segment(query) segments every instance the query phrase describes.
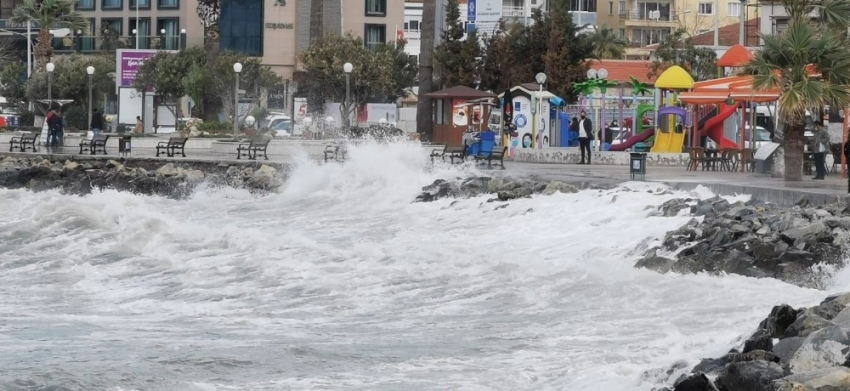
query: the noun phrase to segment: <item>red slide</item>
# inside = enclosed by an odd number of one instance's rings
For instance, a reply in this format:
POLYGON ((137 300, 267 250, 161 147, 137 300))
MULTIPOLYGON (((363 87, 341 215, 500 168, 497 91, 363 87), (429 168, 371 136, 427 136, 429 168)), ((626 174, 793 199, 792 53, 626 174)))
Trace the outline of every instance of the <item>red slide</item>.
POLYGON ((612 144, 609 149, 609 151, 624 151, 627 149, 632 147, 636 143, 645 141, 650 137, 654 135, 655 129, 653 128, 648 128, 641 133, 630 137, 624 141, 618 144, 612 144))
POLYGON ((731 116, 737 111, 737 105, 730 105, 724 107, 717 115, 706 121, 703 131, 702 129, 703 134, 707 136, 717 143, 721 149, 726 148, 734 149, 738 147, 737 143, 724 137, 724 121, 731 116))

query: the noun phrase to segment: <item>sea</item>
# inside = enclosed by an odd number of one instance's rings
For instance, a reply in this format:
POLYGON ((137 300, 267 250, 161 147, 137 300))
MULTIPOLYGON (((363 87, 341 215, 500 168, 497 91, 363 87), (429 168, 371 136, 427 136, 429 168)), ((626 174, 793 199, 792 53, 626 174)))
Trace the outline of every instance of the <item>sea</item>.
MULTIPOLYGON (((202 187, 185 201, 104 190, 84 197, 47 192, 0 189, 0 390, 606 390, 652 390, 669 383, 705 357, 717 357, 740 345, 775 305, 811 306, 832 293, 850 289, 850 274, 839 270, 826 291, 801 288, 775 280, 730 276, 661 274, 632 267, 638 258, 668 232, 686 223, 691 216, 653 217, 647 208, 677 197, 712 197, 705 188, 690 192, 670 191, 662 184, 631 182, 609 189, 488 203, 488 196, 413 204, 422 187, 436 180, 482 174, 471 168, 430 167, 416 144, 368 144, 352 147, 348 162, 321 164, 299 156, 284 186, 274 195, 253 195, 241 189, 202 187)), ((742 194, 729 200, 748 200, 742 194)))

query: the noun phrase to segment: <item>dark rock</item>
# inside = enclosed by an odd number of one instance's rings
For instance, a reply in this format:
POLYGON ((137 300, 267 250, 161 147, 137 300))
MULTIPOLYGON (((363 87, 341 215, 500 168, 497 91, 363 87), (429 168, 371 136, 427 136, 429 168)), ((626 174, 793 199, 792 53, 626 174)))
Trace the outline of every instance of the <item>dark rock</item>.
POLYGON ((713 384, 704 373, 695 373, 676 383, 673 391, 717 391, 713 384))
POLYGON ((774 362, 760 361, 743 361, 728 364, 714 382, 720 391, 773 391, 772 382, 785 376, 784 372, 780 366, 774 362))
POLYGON ((744 346, 742 352, 747 353, 756 350, 771 351, 773 347, 772 336, 765 331, 760 329, 755 333, 747 340, 745 341, 744 346))
POLYGON ((845 294, 832 295, 823 300, 819 305, 812 308, 818 315, 827 320, 831 320, 844 310, 850 305, 850 293, 843 293, 845 294))
POLYGON ((793 356, 796 351, 801 347, 804 342, 806 338, 804 337, 791 337, 787 338, 783 338, 773 346, 773 352, 779 359, 781 363, 787 363, 793 356))
POLYGON ((810 309, 798 315, 794 322, 787 328, 782 337, 782 338, 795 337, 805 337, 814 332, 823 328, 833 325, 831 322, 816 314, 810 309))
POLYGON ((796 319, 800 311, 793 309, 790 305, 782 304, 784 305, 774 306, 767 318, 762 321, 759 325, 759 329, 765 330, 768 335, 773 338, 778 338, 782 337, 786 330, 796 319))
POLYGON ((526 187, 522 187, 514 190, 501 191, 497 193, 497 198, 501 201, 506 201, 530 196, 532 194, 532 190, 526 187))
POLYGON ((651 257, 646 257, 638 261, 635 265, 635 267, 640 268, 644 268, 658 272, 663 274, 668 272, 672 269, 670 268, 675 264, 674 260, 658 256, 649 256, 651 257))

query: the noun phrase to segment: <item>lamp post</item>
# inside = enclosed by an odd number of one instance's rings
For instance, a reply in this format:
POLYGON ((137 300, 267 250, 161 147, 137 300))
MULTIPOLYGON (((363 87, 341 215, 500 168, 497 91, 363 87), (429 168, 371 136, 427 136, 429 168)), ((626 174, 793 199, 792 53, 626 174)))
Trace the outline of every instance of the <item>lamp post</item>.
POLYGON ((180 36, 180 49, 182 50, 186 49, 187 41, 187 33, 186 29, 181 29, 180 36))
POLYGON ((234 139, 237 135, 238 127, 238 115, 239 93, 239 77, 242 70, 242 64, 238 62, 233 64, 233 68, 235 75, 234 97, 233 120, 233 131, 234 139))
POLYGON ((139 39, 138 30, 134 28, 132 31, 131 31, 134 37, 134 41, 135 49, 138 50, 139 48, 139 39))
POLYGON ((309 135, 310 136, 309 139, 313 139, 313 135, 311 131, 310 132, 310 127, 312 123, 312 119, 309 117, 305 117, 302 121, 303 124, 305 129, 309 135))
POLYGON ((343 120, 343 126, 347 131, 350 127, 350 120, 349 116, 350 108, 350 75, 353 70, 353 65, 350 63, 346 63, 342 66, 345 74, 346 84, 345 108, 345 112, 343 120))
POLYGON ((165 29, 161 29, 160 32, 160 38, 161 46, 160 44, 161 49, 167 49, 166 38, 166 31, 165 29))
MULTIPOLYGON (((543 85, 546 83, 547 77, 545 73, 540 72, 536 74, 535 79, 538 85, 539 85, 537 101, 537 113, 541 118, 545 118, 543 113, 542 100, 543 85)), ((532 144, 536 144, 538 149, 542 149, 543 138, 542 133, 542 128, 541 131, 540 140, 538 140, 537 130, 539 125, 541 121, 535 118, 534 122, 532 138, 532 144)))
POLYGON ((89 66, 85 69, 88 75, 88 118, 89 130, 91 130, 92 116, 92 89, 93 87, 92 83, 92 79, 95 69, 93 66, 89 66))
MULTIPOLYGON (((327 116, 325 119, 325 128, 330 127, 331 129, 332 130, 334 122, 335 122, 334 118, 331 116, 327 116)), ((325 134, 327 131, 327 129, 324 129, 323 132, 323 139, 325 138, 325 134)))
MULTIPOLYGON (((598 86, 600 86, 601 98, 600 121, 598 125, 599 129, 601 130, 605 128, 605 118, 604 116, 605 112, 606 104, 607 82, 608 72, 606 68, 601 68, 597 70, 597 78, 603 82, 598 86)), ((600 151, 602 150, 604 131, 600 138, 600 151)))
POLYGON ((48 62, 45 67, 48 74, 48 110, 52 109, 52 73, 55 69, 55 65, 51 62, 48 62))

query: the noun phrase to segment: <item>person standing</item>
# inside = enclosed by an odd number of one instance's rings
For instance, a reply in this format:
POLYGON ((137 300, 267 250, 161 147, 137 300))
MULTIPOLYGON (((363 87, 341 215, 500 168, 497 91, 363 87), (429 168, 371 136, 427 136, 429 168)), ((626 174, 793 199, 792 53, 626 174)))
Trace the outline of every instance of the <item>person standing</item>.
POLYGON ((593 140, 592 121, 586 117, 586 113, 583 109, 580 113, 579 128, 579 145, 581 152, 581 160, 578 164, 591 164, 591 149, 590 145, 592 140, 593 140), (587 153, 587 163, 585 163, 585 153, 587 153))
POLYGON ((92 112, 92 117, 90 125, 90 129, 92 132, 93 136, 97 136, 103 128, 103 116, 99 112, 97 108, 94 108, 92 112))
POLYGON ((141 116, 137 116, 137 121, 135 127, 135 133, 144 133, 144 126, 143 122, 140 117, 141 116))
POLYGON ((825 157, 828 150, 829 152, 829 147, 830 137, 828 132, 822 122, 819 121, 815 123, 816 131, 813 142, 814 146, 813 150, 814 160, 816 168, 816 176, 812 178, 815 180, 823 180, 826 174, 825 157))
POLYGON ((47 123, 48 129, 47 146, 52 147, 58 144, 58 132, 60 127, 61 119, 59 115, 55 110, 51 110, 48 115, 47 123))

